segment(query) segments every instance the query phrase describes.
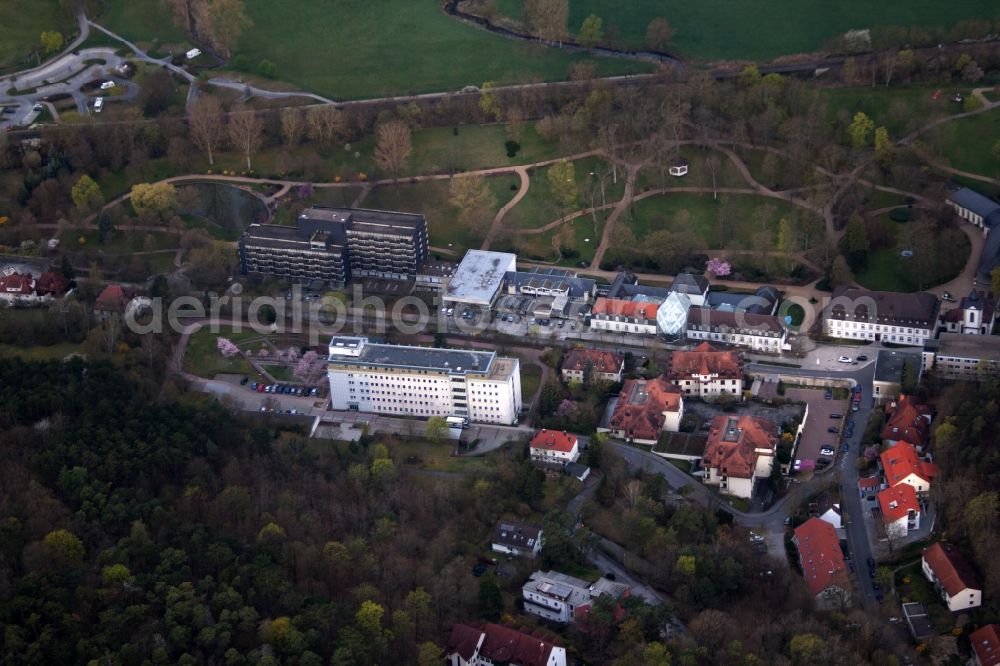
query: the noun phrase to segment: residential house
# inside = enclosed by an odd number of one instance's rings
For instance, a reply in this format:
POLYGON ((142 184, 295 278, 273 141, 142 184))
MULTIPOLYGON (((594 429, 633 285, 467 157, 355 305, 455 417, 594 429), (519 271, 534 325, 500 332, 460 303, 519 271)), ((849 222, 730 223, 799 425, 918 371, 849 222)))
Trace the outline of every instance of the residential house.
POLYGON ((939 328, 944 332, 968 335, 990 335, 996 322, 996 306, 988 293, 984 291, 977 290, 974 285, 970 294, 962 299, 958 307, 943 312, 939 319, 939 328))
POLYGON ((880 484, 879 480, 877 476, 873 476, 871 477, 862 477, 858 479, 858 488, 861 499, 864 499, 870 495, 878 491, 880 484))
POLYGON ((598 288, 599 294, 611 299, 662 302, 672 293, 670 288, 639 284, 637 277, 632 272, 622 271, 617 274, 615 278, 606 289, 598 288))
POLYGON ((781 352, 787 342, 788 330, 784 320, 776 316, 752 313, 748 311, 734 311, 692 307, 688 313, 686 335, 689 340, 706 340, 751 349, 755 351, 777 354, 781 352))
POLYGON ((805 581, 817 607, 821 610, 840 610, 850 606, 851 590, 851 583, 840 542, 836 529, 826 521, 813 517, 794 529, 793 542, 798 550, 800 563, 805 581))
POLYGON ((710 285, 709 281, 703 276, 690 273, 679 273, 674 279, 670 289, 671 292, 680 293, 686 295, 690 301, 692 305, 700 307, 704 306, 709 293, 710 285))
POLYGON ((36 302, 38 298, 36 291, 36 282, 31 273, 20 274, 13 272, 0 275, 0 300, 10 305, 16 304, 23 305, 36 302))
POLYGON ((566 666, 567 662, 566 650, 547 635, 537 630, 530 632, 526 629, 519 630, 496 624, 486 624, 482 629, 462 624, 455 624, 445 650, 445 666, 495 666, 502 664, 509 666, 566 666))
POLYGON ((56 273, 49 271, 42 273, 36 281, 35 286, 36 292, 40 297, 51 296, 60 296, 64 294, 69 287, 69 280, 60 273, 56 273))
POLYGON ((985 237, 992 229, 1000 225, 1000 204, 993 200, 969 188, 961 187, 950 193, 946 200, 947 205, 954 209, 958 216, 980 229, 985 237))
POLYGON ((589 315, 589 325, 593 330, 651 335, 657 335, 657 326, 656 315, 660 303, 605 298, 601 297, 596 300, 589 315))
POLYGON ((922 551, 921 567, 924 575, 935 587, 948 609, 954 612, 982 606, 982 587, 972 567, 959 550, 951 544, 938 542, 922 551))
POLYGON ((902 484, 910 485, 917 493, 925 493, 929 491, 932 481, 939 473, 938 465, 920 459, 918 452, 914 446, 906 442, 900 442, 884 450, 880 456, 883 471, 887 486, 892 487, 902 484))
POLYGON ((588 612, 594 600, 604 595, 610 595, 615 601, 629 595, 629 585, 614 582, 602 577, 592 583, 558 572, 536 571, 522 587, 522 594, 525 611, 551 621, 566 624, 571 623, 588 612))
POLYGON ((938 340, 928 342, 924 349, 922 361, 924 370, 932 370, 937 375, 948 379, 965 380, 979 380, 986 377, 1000 375, 1000 336, 969 336, 953 333, 942 333, 938 340))
POLYGON ((891 538, 905 538, 911 530, 920 529, 921 509, 914 487, 903 482, 899 485, 882 490, 877 495, 877 501, 881 512, 887 535, 891 538))
POLYGON ((841 286, 834 290, 831 300, 822 312, 823 334, 837 338, 889 342, 899 344, 921 346, 929 339, 933 338, 937 327, 939 302, 935 295, 927 292, 908 294, 893 292, 877 291, 841 286))
POLYGON ((737 351, 717 349, 707 342, 702 342, 692 351, 675 351, 671 354, 667 374, 667 378, 681 388, 686 396, 711 397, 722 395, 741 396, 743 389, 743 363, 741 354, 737 351))
POLYGON ((880 437, 891 446, 901 442, 911 444, 919 451, 923 450, 928 441, 932 419, 930 407, 926 404, 920 403, 912 396, 902 396, 897 400, 890 402, 885 409, 887 420, 880 437))
POLYGON ((567 352, 562 361, 561 372, 563 380, 567 382, 575 381, 584 382, 589 368, 590 380, 604 381, 614 383, 621 382, 624 366, 624 356, 613 352, 595 349, 573 348, 567 352))
POLYGON ((491 549, 495 552, 517 556, 524 556, 534 558, 540 554, 543 542, 541 527, 508 520, 502 520, 497 523, 491 543, 491 549))
POLYGON ((110 284, 100 293, 96 300, 94 307, 94 313, 97 318, 101 320, 106 320, 112 318, 119 318, 123 317, 128 309, 130 303, 135 297, 135 292, 116 284, 110 284))
POLYGON ((705 474, 703 478, 704 483, 718 486, 723 494, 749 499, 759 481, 770 476, 778 442, 779 428, 773 421, 749 415, 734 416, 720 415, 712 420, 702 463, 705 474))
POLYGON ((598 428, 598 432, 608 432, 614 437, 637 443, 652 445, 656 443, 662 431, 678 432, 683 414, 683 392, 662 375, 654 379, 630 379, 625 382, 620 394, 609 407, 610 416, 605 424, 598 428))
POLYGON ((538 431, 531 441, 529 448, 531 459, 538 462, 564 465, 578 460, 580 455, 578 437, 573 434, 552 430, 543 429, 538 431))
POLYGON ((987 624, 970 634, 970 641, 975 666, 1000 666, 1000 627, 996 624, 987 624))

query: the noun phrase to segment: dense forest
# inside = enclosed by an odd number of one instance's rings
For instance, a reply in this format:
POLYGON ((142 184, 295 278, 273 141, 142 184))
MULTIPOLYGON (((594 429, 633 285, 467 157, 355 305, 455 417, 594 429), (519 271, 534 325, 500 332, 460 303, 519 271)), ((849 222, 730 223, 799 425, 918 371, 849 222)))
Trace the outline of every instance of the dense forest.
MULTIPOLYGON (((514 575, 473 577, 472 566, 484 550, 492 525, 502 515, 533 517, 547 509, 544 565, 579 570, 596 537, 547 500, 546 483, 516 449, 486 472, 447 478, 420 475, 393 458, 392 445, 369 438, 353 446, 314 441, 264 422, 244 422, 217 403, 191 394, 178 401, 163 398, 153 383, 134 382, 113 365, 78 360, 41 363, 0 360, 0 584, 0 653, 9 664, 287 663, 314 664, 438 663, 452 623, 491 620, 532 624, 513 601, 532 563, 516 564, 514 575)), ((862 614, 815 616, 795 574, 782 569, 763 577, 747 554, 745 535, 714 514, 666 501, 663 480, 632 475, 616 455, 599 447, 589 457, 606 475, 584 515, 620 511, 627 543, 671 600, 659 609, 631 600, 625 617, 600 606, 587 624, 563 633, 572 653, 591 663, 645 664, 774 663, 819 664, 898 663, 892 655, 895 638, 883 624, 862 614), (675 615, 684 628, 662 639, 667 614, 675 615)))

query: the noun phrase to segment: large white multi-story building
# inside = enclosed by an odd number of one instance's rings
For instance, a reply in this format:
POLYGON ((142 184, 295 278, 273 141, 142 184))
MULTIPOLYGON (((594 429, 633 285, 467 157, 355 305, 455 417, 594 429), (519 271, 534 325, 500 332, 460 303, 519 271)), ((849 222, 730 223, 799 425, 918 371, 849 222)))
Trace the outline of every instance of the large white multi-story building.
POLYGON ((515 424, 522 405, 519 360, 501 357, 494 352, 371 343, 366 337, 337 336, 330 341, 328 368, 332 409, 418 417, 445 416, 463 416, 475 422, 515 424))
POLYGON ((831 337, 920 346, 933 337, 937 326, 939 303, 936 296, 927 292, 908 294, 843 287, 837 287, 823 313, 823 329, 825 334, 831 337))

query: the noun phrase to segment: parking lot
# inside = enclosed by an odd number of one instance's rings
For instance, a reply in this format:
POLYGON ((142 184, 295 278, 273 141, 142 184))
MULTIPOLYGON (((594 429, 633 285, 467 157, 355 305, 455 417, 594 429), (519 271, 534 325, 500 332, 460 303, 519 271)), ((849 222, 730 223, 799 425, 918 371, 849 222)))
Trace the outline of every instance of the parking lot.
POLYGON ((810 460, 816 462, 818 471, 832 465, 838 453, 844 431, 848 426, 852 414, 848 400, 837 400, 832 398, 832 392, 819 388, 814 389, 797 387, 786 389, 784 398, 809 403, 809 413, 795 455, 795 460, 810 460), (833 418, 837 414, 841 418, 833 418))
MULTIPOLYGON (((244 378, 238 375, 219 375, 213 380, 203 380, 203 390, 222 396, 227 396, 241 408, 247 411, 258 411, 296 415, 318 415, 325 412, 328 399, 317 390, 315 395, 302 396, 297 393, 268 391, 253 387, 253 382, 242 383, 244 378)), ((290 384, 266 385, 267 386, 287 386, 291 388, 290 384)))

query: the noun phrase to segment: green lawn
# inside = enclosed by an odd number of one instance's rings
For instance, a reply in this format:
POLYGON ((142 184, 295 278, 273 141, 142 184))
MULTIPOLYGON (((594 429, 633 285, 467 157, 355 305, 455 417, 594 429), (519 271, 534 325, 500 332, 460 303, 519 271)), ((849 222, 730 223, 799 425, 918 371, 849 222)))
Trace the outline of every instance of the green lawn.
POLYGON ((440 180, 382 186, 375 188, 362 203, 362 207, 423 213, 427 217, 429 228, 429 241, 431 245, 444 248, 451 247, 458 257, 467 249, 478 247, 495 214, 515 194, 508 187, 519 182, 518 177, 511 175, 491 177, 487 181, 494 193, 496 205, 489 215, 484 217, 480 229, 473 229, 461 223, 457 209, 449 203, 449 180, 440 180))
POLYGON ((545 142, 537 134, 534 123, 525 123, 522 127, 519 150, 514 157, 508 157, 505 144, 509 139, 506 127, 498 124, 484 125, 464 125, 456 128, 446 127, 421 129, 413 133, 413 155, 409 161, 407 174, 441 173, 463 171, 492 167, 520 165, 551 159, 559 156, 560 150, 558 144, 545 142))
POLYGON ((220 373, 242 374, 246 375, 253 372, 252 368, 248 362, 240 356, 230 359, 224 358, 217 348, 217 341, 219 337, 225 337, 238 344, 243 340, 260 336, 249 329, 237 334, 229 330, 221 330, 217 332, 213 332, 206 327, 191 335, 184 359, 183 367, 186 372, 202 377, 211 378, 220 373))
POLYGON ((754 210, 767 204, 774 207, 774 215, 768 222, 767 229, 776 240, 780 219, 785 218, 793 221, 801 231, 802 241, 812 245, 822 239, 822 224, 818 216, 780 200, 752 195, 730 195, 731 208, 725 230, 719 229, 719 209, 724 198, 714 200, 711 194, 669 193, 645 198, 634 203, 634 221, 627 211, 619 221, 630 225, 638 240, 654 231, 662 229, 678 232, 681 228, 676 216, 685 209, 690 217, 686 228, 692 230, 704 239, 710 249, 752 249, 754 237, 763 230, 753 220, 754 210))
POLYGON ((605 217, 605 213, 598 213, 596 233, 593 217, 589 215, 572 220, 568 223, 570 231, 561 238, 560 247, 563 251, 562 256, 557 258, 553 242, 554 237, 559 233, 558 229, 539 234, 523 234, 516 237, 515 242, 518 252, 528 259, 547 261, 557 260, 557 265, 575 267, 581 261, 591 263, 603 233, 605 217))
POLYGON ((541 377, 541 369, 533 363, 527 363, 522 361, 520 365, 521 389, 522 397, 525 401, 530 400, 538 389, 541 377))
POLYGON ((127 253, 152 250, 167 250, 179 247, 179 234, 167 232, 131 231, 126 228, 114 232, 107 237, 102 244, 99 240, 99 235, 97 231, 90 230, 70 229, 63 232, 60 236, 61 245, 70 248, 91 249, 96 248, 110 254, 127 253), (150 246, 146 246, 146 237, 153 239, 150 246), (80 242, 81 236, 86 242, 80 242))
MULTIPOLYGON (((542 227, 571 212, 591 205, 590 195, 593 190, 595 206, 601 203, 600 188, 596 180, 597 176, 591 177, 590 173, 599 173, 608 167, 607 162, 601 158, 591 157, 573 162, 578 194, 576 203, 568 209, 561 208, 554 198, 548 175, 552 167, 545 167, 529 170, 530 186, 525 196, 506 216, 505 224, 522 229, 542 227)), ((617 184, 608 182, 604 193, 607 203, 611 204, 620 199, 624 190, 624 178, 619 176, 617 184)))
MULTIPOLYGON (((242 36, 238 50, 254 66, 265 58, 277 64, 278 77, 297 86, 340 99, 359 98, 456 89, 489 81, 509 83, 534 79, 565 80, 573 63, 587 57, 548 47, 527 45, 490 34, 446 16, 438 0, 382 0, 376 8, 360 0, 342 0, 334 6, 327 3, 247 0, 247 12, 255 25, 242 36)), ((598 60, 599 70, 603 75, 650 70, 649 64, 611 58, 598 60)), ((129 3, 137 8, 160 4, 159 0, 146 0, 129 3)), ((136 27, 148 38, 146 21, 135 21, 136 27)))
MULTIPOLYGON (((971 90, 969 86, 950 84, 942 86, 866 86, 823 90, 828 102, 828 118, 832 121, 842 115, 848 122, 859 111, 863 112, 873 120, 876 126, 885 126, 894 141, 936 118, 963 112, 963 107, 950 99, 958 91, 967 97, 971 90), (939 89, 942 93, 934 100, 934 95, 939 89)), ((846 131, 840 139, 845 143, 849 142, 846 131)))
MULTIPOLYGON (((576 33, 587 16, 593 13, 603 18, 606 32, 613 26, 623 44, 636 46, 643 45, 648 24, 656 17, 664 17, 677 31, 671 48, 688 57, 711 59, 760 59, 816 50, 826 39, 853 29, 893 25, 950 26, 962 19, 994 17, 998 10, 993 0, 969 0, 959 3, 943 3, 932 0, 890 0, 876 4, 866 0, 843 0, 834 3, 798 2, 791 0, 775 0, 771 2, 747 2, 743 0, 704 0, 700 2, 669 2, 665 0, 576 0, 570 3, 569 30, 576 33)), ((501 0, 497 5, 498 11, 520 19, 521 0, 501 0)))
MULTIPOLYGON (((891 228, 896 237, 896 243, 891 247, 870 252, 863 269, 855 272, 855 280, 864 287, 875 290, 910 292, 926 289, 954 278, 954 273, 935 283, 922 282, 911 262, 920 261, 918 257, 903 257, 900 250, 913 248, 907 227, 908 223, 895 223, 885 216, 879 222, 891 228)), ((966 235, 958 231, 952 235, 957 242, 947 242, 938 244, 944 252, 964 258, 970 253, 970 244, 966 235)))
POLYGON ((33 58, 28 59, 39 45, 41 32, 49 30, 59 30, 67 43, 76 33, 76 25, 70 14, 61 10, 59 0, 4 0, 0 5, 0 23, 3 27, 3 37, 0 41, 0 72, 34 66, 39 63, 33 58))
POLYGON ((928 139, 943 155, 950 166, 963 170, 993 178, 1000 178, 1000 162, 991 151, 994 143, 1000 141, 1000 110, 994 109, 988 112, 948 123, 933 130, 928 139))
POLYGON ((147 46, 156 43, 169 43, 187 45, 189 41, 184 31, 175 25, 165 3, 158 0, 106 0, 106 11, 94 20, 111 30, 138 44, 147 46))
MULTIPOLYGON (((689 162, 689 173, 683 177, 672 177, 668 174, 664 176, 658 168, 645 167, 640 173, 637 188, 638 192, 666 187, 713 187, 712 174, 706 163, 708 156, 715 155, 720 162, 715 176, 715 187, 749 187, 730 159, 724 153, 703 149, 696 146, 681 146, 680 155, 689 162)), ((746 151, 753 155, 761 154, 760 151, 746 151)))

